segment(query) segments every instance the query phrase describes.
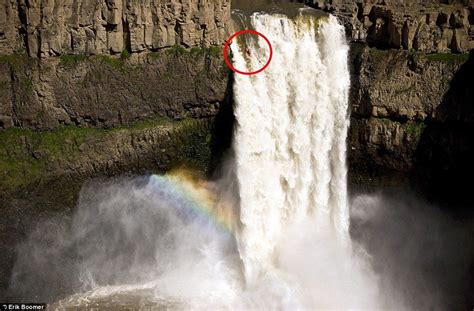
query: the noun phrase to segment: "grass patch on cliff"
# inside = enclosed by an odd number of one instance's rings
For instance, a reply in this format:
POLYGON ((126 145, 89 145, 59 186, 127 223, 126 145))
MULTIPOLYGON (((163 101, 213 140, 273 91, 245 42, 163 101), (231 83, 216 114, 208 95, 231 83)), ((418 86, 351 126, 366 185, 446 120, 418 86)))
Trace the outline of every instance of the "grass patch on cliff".
POLYGON ((28 154, 27 146, 28 142, 27 138, 32 131, 13 128, 0 131, 0 190, 5 189, 12 189, 25 183, 25 181, 37 179, 38 176, 43 169, 43 164, 35 160, 35 158, 28 154))
POLYGON ((4 63, 15 64, 22 63, 32 60, 30 61, 35 61, 35 59, 33 59, 26 55, 22 54, 9 54, 7 55, 0 55, 0 63, 4 63))
MULTIPOLYGON (((158 127, 163 128, 163 143, 171 144, 163 149, 175 150, 188 150, 188 144, 191 150, 182 154, 177 151, 176 162, 188 160, 194 162, 195 152, 203 154, 207 151, 201 148, 210 139, 201 135, 203 121, 192 119, 184 119, 180 121, 175 121, 161 117, 151 119, 134 122, 128 126, 124 126, 107 129, 78 127, 71 125, 63 126, 51 131, 36 131, 28 129, 11 128, 0 130, 0 192, 10 190, 54 178, 63 174, 76 173, 73 168, 85 158, 97 156, 101 159, 108 159, 107 155, 101 154, 99 146, 112 139, 130 139, 137 135, 146 135, 147 130, 152 130, 158 127), (170 132, 173 136, 168 136, 170 132)), ((94 164, 99 168, 104 164, 98 162, 94 164)))
POLYGON ((174 45, 174 46, 156 51, 148 53, 149 57, 158 58, 164 55, 163 53, 177 57, 188 55, 193 56, 209 56, 213 57, 218 56, 222 54, 222 46, 198 47, 194 47, 187 49, 182 46, 178 45, 174 45))
POLYGON ((38 62, 38 59, 30 57, 24 54, 10 54, 8 55, 0 55, 0 64, 4 63, 5 64, 10 65, 12 69, 19 70, 23 70, 23 68, 25 68, 38 62))
POLYGON ((207 49, 207 54, 211 56, 217 56, 222 54, 223 52, 223 48, 220 46, 212 46, 208 48, 207 49))
POLYGON ((9 55, 0 55, 0 65, 4 64, 1 70, 6 69, 7 65, 11 71, 8 75, 4 75, 4 78, 9 80, 0 81, 0 89, 5 89, 14 87, 18 86, 19 92, 19 96, 31 95, 33 93, 33 89, 32 72, 31 68, 35 67, 37 60, 32 58, 25 55, 15 54, 9 55))
POLYGON ((60 63, 64 65, 71 66, 84 61, 89 60, 95 59, 117 70, 122 70, 126 60, 132 56, 127 50, 123 50, 120 55, 120 57, 113 57, 109 55, 97 55, 93 56, 83 55, 63 55, 59 56, 60 63))
POLYGON ((206 49, 198 47, 194 47, 190 49, 189 53, 193 55, 202 56, 206 54, 206 49))
POLYGON ((417 137, 420 137, 424 130, 426 126, 426 124, 422 122, 410 121, 408 121, 404 126, 405 130, 409 135, 413 135, 417 137))
POLYGON ((168 118, 164 117, 157 116, 155 117, 150 118, 143 120, 138 120, 131 123, 130 125, 126 126, 122 126, 109 129, 107 130, 111 131, 114 131, 126 129, 135 129, 139 130, 159 126, 169 125, 173 123, 173 121, 168 118))
POLYGON ((61 55, 60 57, 59 55, 60 62, 63 64, 74 64, 88 59, 88 56, 86 55, 61 55))
POLYGON ((42 176, 48 172, 48 165, 57 161, 74 155, 79 151, 79 147, 85 140, 89 136, 97 134, 98 129, 80 128, 73 126, 65 126, 52 131, 48 131, 42 132, 25 129, 11 128, 0 131, 0 190, 11 189, 33 182, 40 180, 42 176))
POLYGON ((115 58, 108 55, 100 55, 96 57, 98 59, 104 63, 108 65, 114 69, 119 70, 123 69, 123 65, 124 65, 123 59, 119 58, 115 58))
POLYGON ((432 61, 438 62, 455 63, 462 63, 466 62, 469 58, 469 53, 458 54, 454 53, 435 53, 433 54, 428 54, 424 56, 427 60, 432 61))
POLYGON ((183 55, 187 53, 187 50, 183 47, 179 45, 175 45, 168 49, 166 49, 166 53, 170 55, 176 56, 177 57, 183 55))
POLYGON ((162 53, 155 51, 151 52, 147 55, 153 58, 158 58, 162 55, 160 54, 162 53))
POLYGON ((371 55, 375 58, 380 59, 385 57, 388 53, 388 51, 386 50, 381 50, 376 48, 372 48, 371 51, 371 55))
POLYGON ((399 120, 394 120, 387 118, 377 118, 376 120, 380 121, 381 122, 388 128, 392 128, 392 129, 398 126, 399 127, 407 134, 416 138, 419 138, 422 134, 425 128, 426 128, 426 124, 424 122, 420 121, 414 121, 410 120, 403 122, 397 121, 399 120))
POLYGON ((17 54, 10 54, 8 55, 0 55, 0 62, 3 63, 12 63, 17 62, 20 60, 25 56, 17 54))
POLYGON ((128 59, 131 55, 131 53, 126 49, 125 49, 121 52, 120 57, 122 59, 128 59))

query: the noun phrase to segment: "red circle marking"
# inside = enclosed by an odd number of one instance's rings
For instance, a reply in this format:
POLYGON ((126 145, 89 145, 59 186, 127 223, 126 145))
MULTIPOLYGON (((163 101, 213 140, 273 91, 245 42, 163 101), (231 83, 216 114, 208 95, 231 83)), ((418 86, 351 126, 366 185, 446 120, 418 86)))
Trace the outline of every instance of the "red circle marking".
POLYGON ((269 40, 262 34, 254 30, 250 29, 245 29, 235 33, 225 42, 223 50, 224 58, 225 62, 230 69, 237 73, 245 75, 253 75, 261 72, 266 69, 269 65, 272 59, 273 53, 272 46, 269 40), (227 52, 229 45, 233 39, 239 35, 243 34, 247 34, 248 33, 257 35, 261 37, 265 40, 269 47, 270 53, 269 57, 266 63, 263 67, 256 71, 251 72, 247 72, 241 71, 235 68, 230 62, 227 56, 227 52))

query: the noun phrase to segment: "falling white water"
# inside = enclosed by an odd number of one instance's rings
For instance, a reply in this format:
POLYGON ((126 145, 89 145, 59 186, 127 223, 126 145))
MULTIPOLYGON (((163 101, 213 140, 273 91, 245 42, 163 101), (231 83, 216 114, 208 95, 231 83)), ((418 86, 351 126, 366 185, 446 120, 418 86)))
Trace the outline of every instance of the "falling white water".
MULTIPOLYGON (((251 25, 259 32, 265 35, 272 44, 274 52, 273 59, 269 67, 261 73, 251 76, 236 74, 234 90, 236 103, 235 114, 237 121, 234 137, 234 143, 240 199, 242 228, 239 240, 239 248, 245 269, 247 282, 252 283, 274 270, 278 244, 284 236, 290 222, 311 220, 319 229, 333 235, 336 243, 344 243, 348 234, 349 216, 346 183, 346 138, 348 126, 348 91, 350 83, 349 69, 347 63, 348 51, 343 28, 332 15, 318 26, 316 17, 302 16, 292 19, 278 15, 254 14, 251 18, 251 25)), ((265 40, 248 37, 245 43, 231 45, 235 68, 244 71, 255 71, 263 67, 269 56, 269 48, 265 40)))

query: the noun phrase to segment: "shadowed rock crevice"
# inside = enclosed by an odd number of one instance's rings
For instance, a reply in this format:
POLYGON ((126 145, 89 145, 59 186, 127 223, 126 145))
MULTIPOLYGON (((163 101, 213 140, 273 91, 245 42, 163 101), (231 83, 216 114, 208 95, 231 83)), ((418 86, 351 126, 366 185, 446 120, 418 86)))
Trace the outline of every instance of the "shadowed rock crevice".
POLYGON ((215 119, 213 129, 213 139, 211 147, 212 153, 210 172, 211 175, 219 174, 219 170, 221 169, 222 161, 230 155, 235 119, 233 106, 234 102, 233 83, 233 75, 231 73, 227 83, 225 99, 221 104, 219 108, 219 111, 215 119))

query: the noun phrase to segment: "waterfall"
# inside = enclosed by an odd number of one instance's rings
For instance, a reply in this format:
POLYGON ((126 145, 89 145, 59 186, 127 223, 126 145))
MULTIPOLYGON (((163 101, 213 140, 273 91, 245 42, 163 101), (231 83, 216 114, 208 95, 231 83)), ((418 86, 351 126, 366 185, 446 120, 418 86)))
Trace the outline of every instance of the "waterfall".
MULTIPOLYGON (((386 310, 380 299, 377 280, 367 263, 365 254, 352 245, 348 234, 349 218, 346 178, 346 138, 348 126, 348 91, 350 80, 347 62, 348 50, 342 27, 335 18, 301 15, 294 17, 257 13, 249 19, 251 27, 266 36, 273 46, 273 59, 266 70, 253 76, 236 74, 234 87, 236 123, 233 140, 234 156, 223 165, 221 179, 211 181, 186 170, 178 170, 165 174, 92 183, 83 187, 70 229, 60 222, 57 228, 49 223, 40 226, 20 249, 13 273, 13 287, 25 297, 48 297, 59 300, 50 309, 128 307, 198 310, 386 310)), ((246 72, 258 70, 267 62, 269 51, 266 40, 250 35, 238 37, 230 44, 235 68, 246 72)))
MULTIPOLYGON (((251 17, 251 26, 270 40, 274 50, 273 59, 269 67, 261 73, 252 76, 236 74, 234 88, 236 125, 234 137, 235 163, 239 189, 241 230, 238 241, 247 281, 251 283, 274 268, 276 250, 289 222, 305 219, 311 221, 322 230, 333 231, 336 240, 347 240, 349 220, 346 179, 346 139, 349 122, 348 115, 348 93, 350 78, 347 61, 348 49, 343 28, 333 16, 321 18, 301 15, 293 19, 284 16, 255 13, 251 17)), ((264 39, 248 36, 231 46, 235 68, 246 71, 255 71, 262 67, 269 57, 269 49, 264 39)))

